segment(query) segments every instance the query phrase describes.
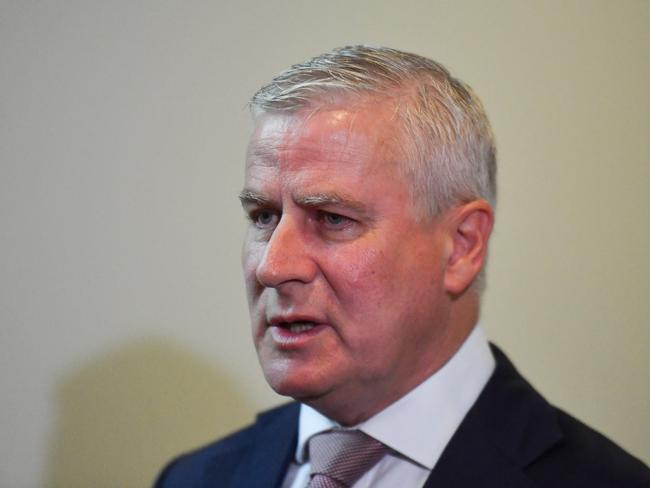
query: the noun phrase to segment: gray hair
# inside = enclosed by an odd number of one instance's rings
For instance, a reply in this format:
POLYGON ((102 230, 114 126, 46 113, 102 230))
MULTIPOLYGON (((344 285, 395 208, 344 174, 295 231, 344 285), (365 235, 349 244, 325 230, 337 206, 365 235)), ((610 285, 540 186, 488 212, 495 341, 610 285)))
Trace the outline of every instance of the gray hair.
POLYGON ((388 48, 359 45, 340 48, 293 66, 278 75, 255 94, 250 103, 253 117, 265 112, 294 112, 306 107, 326 103, 329 97, 368 97, 372 100, 393 101, 400 134, 399 142, 405 158, 399 169, 410 179, 414 201, 422 206, 427 215, 433 216, 457 204, 482 198, 496 205, 496 150, 490 125, 480 100, 466 84, 455 78, 440 64, 424 57, 388 48))

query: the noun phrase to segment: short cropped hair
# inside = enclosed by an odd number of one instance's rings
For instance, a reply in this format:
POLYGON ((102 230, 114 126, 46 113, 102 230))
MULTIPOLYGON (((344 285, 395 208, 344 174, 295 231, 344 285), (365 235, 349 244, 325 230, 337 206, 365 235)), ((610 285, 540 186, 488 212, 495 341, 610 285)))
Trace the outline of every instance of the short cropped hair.
POLYGON ((398 140, 404 159, 399 168, 410 181, 414 201, 430 217, 456 205, 481 198, 496 206, 496 152, 493 134, 482 104, 470 87, 454 77, 440 64, 425 57, 388 48, 356 45, 336 49, 299 64, 294 65, 276 76, 253 96, 250 105, 254 117, 266 112, 280 112, 291 113, 307 107, 326 104, 329 97, 342 97, 346 99, 364 98, 395 103, 394 112, 397 118, 398 140))

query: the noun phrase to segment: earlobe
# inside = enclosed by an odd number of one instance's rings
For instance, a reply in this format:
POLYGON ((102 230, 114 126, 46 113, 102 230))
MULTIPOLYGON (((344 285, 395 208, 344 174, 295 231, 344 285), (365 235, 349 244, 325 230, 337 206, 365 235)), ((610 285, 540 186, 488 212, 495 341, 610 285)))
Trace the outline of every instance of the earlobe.
POLYGON ((484 200, 475 200, 453 210, 450 216, 450 232, 453 249, 448 259, 444 282, 447 292, 453 295, 460 295, 470 286, 483 267, 487 254, 488 243, 494 221, 494 213, 489 203, 484 200))

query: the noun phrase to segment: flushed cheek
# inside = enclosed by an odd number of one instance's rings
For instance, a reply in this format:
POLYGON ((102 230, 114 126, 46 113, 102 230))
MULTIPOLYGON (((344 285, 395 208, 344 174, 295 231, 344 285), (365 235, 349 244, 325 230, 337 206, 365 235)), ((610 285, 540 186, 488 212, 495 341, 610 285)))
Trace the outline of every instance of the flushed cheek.
POLYGON ((383 266, 381 264, 383 260, 384 253, 378 250, 369 248, 365 248, 354 252, 342 252, 331 255, 330 266, 333 274, 338 276, 341 283, 351 290, 357 289, 360 285, 362 287, 370 281, 375 279, 381 276, 383 266))
POLYGON ((395 270, 384 251, 375 249, 365 249, 354 256, 345 260, 340 272, 341 280, 346 289, 346 296, 357 296, 370 306, 381 305, 381 301, 392 292, 395 270))

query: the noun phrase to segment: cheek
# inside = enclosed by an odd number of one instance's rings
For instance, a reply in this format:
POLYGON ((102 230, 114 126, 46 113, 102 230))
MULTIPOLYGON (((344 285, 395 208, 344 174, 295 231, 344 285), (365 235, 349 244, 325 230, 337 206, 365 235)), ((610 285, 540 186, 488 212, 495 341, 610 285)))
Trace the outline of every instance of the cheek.
POLYGON ((413 302, 426 301, 430 296, 434 295, 440 280, 440 270, 432 258, 435 253, 430 244, 405 246, 398 241, 389 243, 376 241, 371 245, 338 252, 329 263, 332 274, 330 281, 337 292, 337 298, 349 314, 354 316, 356 320, 365 320, 371 317, 381 323, 399 321, 410 315, 413 302))
POLYGON ((360 285, 363 285, 366 281, 377 273, 376 265, 382 252, 365 248, 367 249, 356 249, 340 251, 332 255, 331 264, 335 269, 338 276, 351 288, 355 288, 360 285))
POLYGON ((263 254, 263 247, 258 243, 251 242, 251 239, 246 238, 242 246, 241 257, 241 263, 247 291, 250 299, 258 287, 258 284, 256 275, 257 269, 263 254))
POLYGON ((391 294, 393 286, 391 277, 393 269, 390 258, 386 256, 384 251, 370 248, 365 248, 351 252, 342 252, 334 255, 332 261, 333 276, 331 280, 338 290, 339 299, 349 304, 354 303, 361 307, 366 308, 381 306, 387 295, 391 294))
POLYGON ((252 231, 249 229, 246 233, 241 249, 241 262, 244 273, 247 275, 251 270, 256 268, 262 250, 259 242, 255 241, 252 235, 252 231))

